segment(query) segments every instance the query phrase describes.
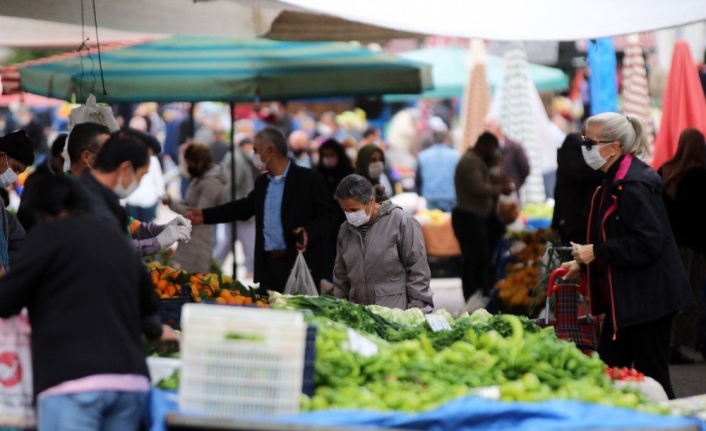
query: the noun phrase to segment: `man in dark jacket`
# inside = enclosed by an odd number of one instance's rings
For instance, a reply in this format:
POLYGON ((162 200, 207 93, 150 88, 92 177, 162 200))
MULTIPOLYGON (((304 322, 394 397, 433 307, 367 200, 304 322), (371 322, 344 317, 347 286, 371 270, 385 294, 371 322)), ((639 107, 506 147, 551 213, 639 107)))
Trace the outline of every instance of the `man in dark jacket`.
MULTIPOLYGON (((23 173, 27 167, 34 162, 33 145, 24 129, 7 134, 0 139, 0 187, 5 188, 15 183, 19 174, 23 173)), ((25 237, 25 231, 16 218, 0 202, 0 268, 7 270, 12 259, 19 249, 21 244, 25 237)))
POLYGON ((253 280, 260 283, 260 288, 282 292, 299 251, 303 251, 309 268, 317 285, 324 279, 331 280, 334 258, 330 252, 335 230, 334 221, 336 217, 335 209, 326 183, 322 176, 316 171, 299 167, 288 158, 288 147, 286 137, 274 127, 266 127, 255 136, 253 161, 258 168, 269 171, 257 177, 254 190, 245 198, 214 207, 202 209, 189 208, 186 216, 196 225, 226 223, 235 220, 246 220, 255 215, 256 221, 255 271, 253 280))

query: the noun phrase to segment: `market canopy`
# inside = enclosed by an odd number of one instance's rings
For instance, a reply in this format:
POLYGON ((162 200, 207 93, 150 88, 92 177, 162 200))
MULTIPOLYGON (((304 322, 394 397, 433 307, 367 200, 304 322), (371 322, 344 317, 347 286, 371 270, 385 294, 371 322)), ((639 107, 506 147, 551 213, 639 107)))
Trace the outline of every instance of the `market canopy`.
POLYGON ((257 98, 265 100, 400 93, 417 93, 431 88, 431 66, 379 52, 374 52, 354 43, 332 42, 279 42, 263 39, 246 39, 174 36, 167 38, 108 51, 102 53, 101 60, 107 95, 103 95, 96 52, 92 54, 96 69, 90 73, 90 61, 74 56, 17 66, 20 90, 49 97, 71 100, 75 93, 77 100, 83 100, 92 92, 100 102, 184 101, 252 101, 257 98))
MULTIPOLYGON (((95 0, 100 27, 132 32, 247 37, 268 36, 269 32, 277 33, 276 20, 285 13, 309 14, 308 23, 298 27, 296 31, 281 31, 278 37, 310 40, 314 37, 336 37, 363 40, 369 38, 359 25, 366 24, 366 30, 377 30, 378 37, 395 37, 393 31, 496 40, 576 40, 634 33, 671 27, 706 20, 706 10, 703 0, 681 0, 674 2, 659 0, 498 0, 491 2, 480 0, 384 0, 358 0, 351 2, 324 0, 241 0, 221 1, 167 0, 95 0), (313 24, 318 18, 327 22, 320 26, 313 24), (331 17, 341 19, 331 27, 331 17), (318 35, 309 35, 310 26, 318 35), (326 25, 330 29, 322 32, 326 25)), ((5 0, 0 3, 0 16, 19 17, 81 25, 81 7, 83 3, 87 22, 93 23, 88 17, 92 17, 91 3, 78 0, 5 0)), ((294 19, 295 27, 301 16, 294 19)))
MULTIPOLYGON (((442 99, 457 97, 461 97, 467 84, 470 66, 468 49, 454 46, 427 48, 399 53, 401 57, 411 60, 426 63, 432 65, 432 80, 434 88, 425 92, 421 95, 405 95, 389 96, 384 99, 388 101, 397 101, 420 97, 442 99)), ((530 77, 538 91, 560 91, 568 89, 569 80, 566 74, 559 69, 536 64, 528 63, 528 69, 530 77)), ((487 78, 492 90, 503 82, 505 73, 505 61, 503 57, 487 55, 486 60, 486 70, 487 78)))

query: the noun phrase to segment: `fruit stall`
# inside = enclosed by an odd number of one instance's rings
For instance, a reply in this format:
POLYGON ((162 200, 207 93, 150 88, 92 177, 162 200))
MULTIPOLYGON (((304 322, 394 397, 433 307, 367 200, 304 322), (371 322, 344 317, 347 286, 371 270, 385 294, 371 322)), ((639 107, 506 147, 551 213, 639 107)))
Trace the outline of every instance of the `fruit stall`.
MULTIPOLYGON (((269 298, 252 297, 249 306, 211 300, 223 285, 204 294, 194 284, 211 285, 213 280, 190 276, 187 284, 193 296, 201 298, 201 303, 184 305, 181 363, 170 376, 156 381, 152 398, 152 430, 173 429, 340 429, 365 426, 382 428, 454 430, 509 429, 652 429, 689 430, 706 429, 702 421, 692 416, 670 415, 669 403, 658 402, 640 389, 644 377, 634 371, 609 369, 596 355, 584 355, 573 343, 558 339, 552 328, 541 328, 526 316, 492 314, 482 310, 455 318, 442 309, 428 316, 417 309, 402 311, 376 306, 362 306, 328 296, 312 297, 270 294, 269 298), (198 405, 199 393, 209 400, 198 405)), ((228 288, 230 281, 220 279, 228 288)))

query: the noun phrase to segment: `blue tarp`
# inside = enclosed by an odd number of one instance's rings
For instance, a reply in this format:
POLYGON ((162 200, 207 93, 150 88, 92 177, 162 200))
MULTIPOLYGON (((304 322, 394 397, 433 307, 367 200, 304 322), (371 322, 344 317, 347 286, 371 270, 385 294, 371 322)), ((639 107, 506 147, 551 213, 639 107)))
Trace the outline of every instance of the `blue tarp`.
MULTIPOLYGON (((695 418, 657 415, 642 413, 631 410, 573 401, 557 400, 539 403, 518 403, 491 401, 476 397, 465 397, 448 403, 434 410, 416 414, 393 412, 385 413, 361 411, 325 411, 278 418, 283 423, 340 426, 345 425, 396 428, 436 431, 495 431, 508 430, 519 431, 542 430, 611 430, 648 428, 653 429, 699 429, 706 431, 706 424, 695 418)), ((151 411, 153 422, 152 431, 164 431, 164 419, 167 413, 178 411, 175 393, 156 389, 152 393, 151 411)))
POLYGON ((589 42, 588 53, 588 61, 590 72, 590 87, 591 115, 594 115, 606 112, 618 112, 617 71, 617 64, 616 55, 611 38, 602 38, 589 42))

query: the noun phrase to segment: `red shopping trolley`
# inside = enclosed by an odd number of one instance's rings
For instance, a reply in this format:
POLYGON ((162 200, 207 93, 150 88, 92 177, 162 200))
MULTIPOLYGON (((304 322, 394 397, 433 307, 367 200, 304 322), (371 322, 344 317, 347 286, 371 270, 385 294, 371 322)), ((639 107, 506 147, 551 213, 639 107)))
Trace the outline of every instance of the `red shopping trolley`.
POLYGON ((555 284, 556 278, 561 277, 568 273, 568 268, 559 268, 552 271, 549 277, 547 286, 545 318, 535 320, 541 326, 554 326, 558 338, 574 342, 584 353, 589 354, 597 350, 600 331, 600 323, 599 318, 590 314, 590 291, 582 277, 580 284, 555 284), (555 318, 550 320, 549 315, 550 297, 555 294, 555 318))

